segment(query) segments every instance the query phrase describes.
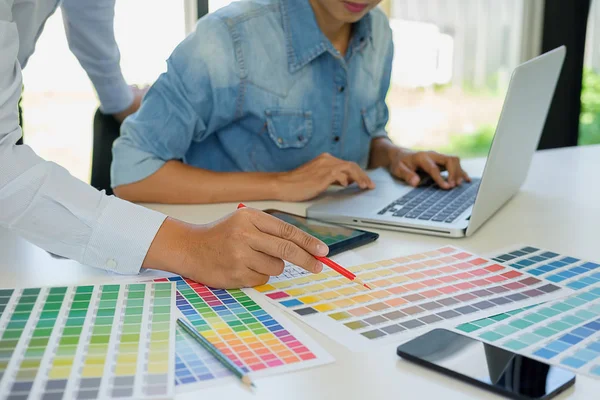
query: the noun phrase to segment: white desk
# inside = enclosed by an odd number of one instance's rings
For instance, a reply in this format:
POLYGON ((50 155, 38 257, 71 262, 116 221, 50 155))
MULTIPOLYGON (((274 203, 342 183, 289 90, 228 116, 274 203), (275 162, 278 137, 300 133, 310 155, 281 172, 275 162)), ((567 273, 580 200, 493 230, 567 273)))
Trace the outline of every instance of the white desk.
MULTIPOLYGON (((600 187, 597 176, 600 171, 600 146, 540 152, 535 156, 528 179, 520 193, 489 221, 471 238, 454 240, 380 230, 381 238, 373 244, 336 257, 337 261, 355 264, 368 260, 388 258, 397 255, 417 252, 441 246, 448 243, 483 254, 490 251, 518 243, 534 245, 600 262, 600 251, 598 226, 600 221, 600 187)), ((201 393, 202 398, 239 399, 280 399, 283 393, 286 399, 415 399, 494 399, 499 397, 399 360, 395 353, 395 345, 387 345, 369 353, 353 353, 299 321, 298 324, 335 357, 336 363, 321 367, 259 380, 257 393, 253 395, 236 383, 210 388, 201 393)), ((115 277, 103 272, 70 261, 53 259, 45 252, 0 228, 0 287, 90 283, 115 277)), ((151 207, 177 218, 196 223, 208 222, 235 209, 233 204, 204 206, 177 206, 155 205, 151 207)), ((578 377, 575 387, 561 395, 561 399, 597 399, 600 382, 584 377, 578 377)), ((293 204, 271 202, 249 203, 256 208, 277 208, 302 215, 309 203, 293 204)), ((471 174, 479 174, 484 164, 482 159, 464 163, 471 174)), ((198 394, 188 394, 180 398, 198 399, 198 394)))

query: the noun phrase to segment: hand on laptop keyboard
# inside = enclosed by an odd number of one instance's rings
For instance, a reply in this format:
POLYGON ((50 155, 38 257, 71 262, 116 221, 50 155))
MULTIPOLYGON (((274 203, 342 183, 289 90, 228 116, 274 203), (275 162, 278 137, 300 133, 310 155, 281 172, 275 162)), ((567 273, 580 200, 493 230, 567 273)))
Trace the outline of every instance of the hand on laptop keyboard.
POLYGON ((451 189, 460 185, 464 181, 470 182, 469 176, 461 167, 459 158, 441 154, 432 151, 422 152, 411 152, 398 148, 391 160, 390 169, 392 174, 408 183, 412 186, 417 187, 422 179, 417 172, 424 171, 441 189, 451 189), (441 174, 442 170, 448 170, 448 175, 447 181, 441 174))

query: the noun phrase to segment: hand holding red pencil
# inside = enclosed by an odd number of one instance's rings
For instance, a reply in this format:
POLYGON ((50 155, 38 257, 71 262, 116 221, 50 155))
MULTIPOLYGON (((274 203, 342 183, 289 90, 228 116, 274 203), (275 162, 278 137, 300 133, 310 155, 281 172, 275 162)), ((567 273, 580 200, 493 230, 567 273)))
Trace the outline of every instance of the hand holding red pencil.
MULTIPOLYGON (((369 286, 355 275, 355 274, 338 264, 324 256, 314 255, 314 258, 332 269, 348 279, 370 290, 372 288, 369 286)), ((247 207, 243 203, 239 203, 237 208, 239 209, 247 207)), ((291 262, 291 260, 286 260, 291 262)))

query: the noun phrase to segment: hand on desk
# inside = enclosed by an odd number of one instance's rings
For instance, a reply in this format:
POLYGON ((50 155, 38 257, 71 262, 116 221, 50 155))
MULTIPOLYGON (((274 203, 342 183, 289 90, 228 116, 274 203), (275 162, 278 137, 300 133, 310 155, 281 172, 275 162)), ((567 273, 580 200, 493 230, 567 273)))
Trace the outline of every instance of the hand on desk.
POLYGON ((246 208, 238 210, 226 217, 209 225, 197 226, 168 218, 160 229, 153 242, 144 261, 143 268, 155 268, 179 274, 212 287, 221 288, 234 288, 255 286, 265 284, 271 276, 277 276, 283 272, 285 259, 314 273, 322 271, 322 264, 315 259, 314 255, 325 256, 329 250, 325 244, 291 225, 258 210, 246 208))
POLYGON ((356 182, 361 189, 373 189, 375 185, 364 171, 356 163, 342 160, 335 157, 327 153, 324 153, 307 163, 289 172, 281 173, 276 176, 278 193, 277 199, 283 201, 302 201, 311 199, 317 196, 326 190, 331 184, 338 184, 345 187, 352 183, 356 182))
POLYGON ((391 173, 414 187, 418 186, 421 180, 417 172, 418 170, 422 170, 432 177, 433 180, 443 189, 451 189, 459 185, 464 181, 470 182, 469 176, 461 167, 459 157, 445 155, 432 151, 411 152, 398 148, 392 154, 389 168, 391 173), (447 180, 443 178, 440 171, 447 170, 448 174, 447 180))

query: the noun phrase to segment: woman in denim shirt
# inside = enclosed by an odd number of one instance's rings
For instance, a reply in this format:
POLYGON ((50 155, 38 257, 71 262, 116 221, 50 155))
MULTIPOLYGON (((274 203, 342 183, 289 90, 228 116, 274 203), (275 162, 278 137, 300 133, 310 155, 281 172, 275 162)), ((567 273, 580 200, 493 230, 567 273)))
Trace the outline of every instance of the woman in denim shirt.
POLYGON ((126 119, 113 150, 112 183, 117 195, 133 201, 172 203, 207 203, 258 200, 302 201, 316 196, 332 184, 347 185, 355 181, 362 189, 375 187, 363 168, 387 167, 395 175, 414 186, 419 183, 418 169, 429 173, 441 187, 450 189, 468 178, 457 158, 430 152, 415 152, 395 146, 389 141, 385 129, 389 116, 385 98, 389 87, 393 54, 392 33, 385 15, 376 6, 380 0, 363 0, 359 3, 336 0, 252 0, 234 3, 199 20, 195 31, 178 46, 168 60, 168 71, 160 76, 146 96, 138 113, 126 119), (446 182, 439 173, 444 167, 450 173, 446 182))

